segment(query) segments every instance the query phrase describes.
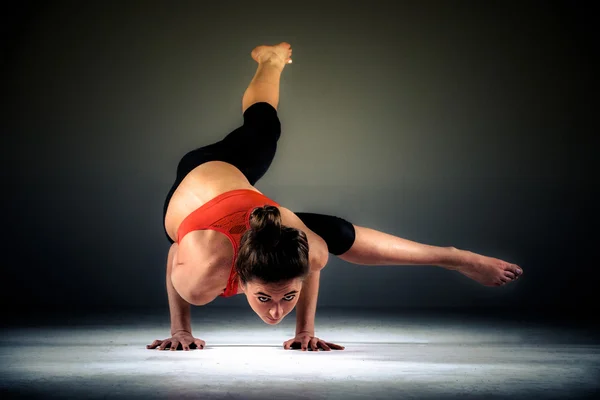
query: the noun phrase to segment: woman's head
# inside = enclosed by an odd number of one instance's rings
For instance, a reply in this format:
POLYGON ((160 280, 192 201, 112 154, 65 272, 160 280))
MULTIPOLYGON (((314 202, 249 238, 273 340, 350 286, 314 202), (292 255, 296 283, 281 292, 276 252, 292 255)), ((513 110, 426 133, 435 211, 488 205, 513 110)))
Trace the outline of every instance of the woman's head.
POLYGON ((273 206, 265 206, 254 209, 250 216, 250 229, 242 236, 235 266, 239 279, 251 307, 266 323, 276 324, 295 307, 302 287, 302 282, 309 272, 308 249, 308 241, 305 233, 295 228, 282 226, 280 210, 273 206))

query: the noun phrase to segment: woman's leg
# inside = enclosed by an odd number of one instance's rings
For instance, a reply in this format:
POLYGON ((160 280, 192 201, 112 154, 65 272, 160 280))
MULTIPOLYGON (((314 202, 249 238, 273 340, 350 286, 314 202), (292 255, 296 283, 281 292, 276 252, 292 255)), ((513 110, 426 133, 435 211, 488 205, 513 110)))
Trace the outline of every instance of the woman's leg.
POLYGON ((279 89, 281 73, 286 64, 291 63, 291 49, 289 44, 284 42, 274 46, 258 46, 252 52, 252 56, 259 64, 256 72, 245 92, 242 99, 242 105, 244 124, 229 134, 221 141, 215 144, 215 152, 219 154, 217 159, 231 164, 238 168, 246 177, 251 185, 255 185, 260 178, 266 173, 275 157, 277 145, 281 132, 281 125, 277 113, 277 109, 279 101, 279 89))
POLYGON ((520 268, 516 265, 497 259, 484 256, 452 247, 441 247, 422 244, 368 228, 355 225, 341 218, 326 215, 310 213, 296 213, 306 226, 325 240, 331 253, 348 262, 363 265, 428 265, 439 266, 447 269, 456 270, 486 286, 498 286, 516 279, 520 274, 520 268))
POLYGON ((292 48, 286 41, 274 46, 259 46, 254 49, 251 54, 253 59, 259 63, 256 73, 245 92, 242 99, 242 112, 244 113, 252 104, 260 102, 265 102, 270 104, 277 110, 279 99, 280 76, 286 64, 291 63, 292 48))

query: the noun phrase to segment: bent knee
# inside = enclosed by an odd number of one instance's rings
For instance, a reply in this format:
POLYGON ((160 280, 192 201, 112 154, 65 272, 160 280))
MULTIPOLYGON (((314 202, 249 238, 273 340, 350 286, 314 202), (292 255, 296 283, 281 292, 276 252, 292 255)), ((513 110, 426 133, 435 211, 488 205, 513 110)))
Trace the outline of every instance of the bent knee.
POLYGON ((196 306, 203 306, 208 304, 212 302, 214 299, 207 296, 199 295, 201 296, 195 296, 191 298, 191 301, 189 301, 190 304, 196 306))
POLYGON ((179 296, 188 303, 197 306, 205 305, 213 301, 215 297, 212 295, 213 291, 207 288, 206 280, 201 278, 196 272, 192 265, 184 263, 180 263, 175 265, 170 274, 171 284, 179 296))
POLYGON ((352 223, 342 218, 336 216, 312 213, 299 212, 295 214, 303 221, 306 226, 322 238, 327 245, 328 253, 333 255, 338 256, 348 251, 354 244, 356 237, 355 227, 352 223))

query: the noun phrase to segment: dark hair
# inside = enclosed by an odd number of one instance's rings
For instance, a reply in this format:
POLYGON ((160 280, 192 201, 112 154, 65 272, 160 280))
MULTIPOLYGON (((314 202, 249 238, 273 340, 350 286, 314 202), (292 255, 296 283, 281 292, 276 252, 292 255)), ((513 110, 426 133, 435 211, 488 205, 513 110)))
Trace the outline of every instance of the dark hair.
POLYGON ((308 253, 309 249, 306 235, 303 231, 290 227, 282 226, 281 213, 277 207, 268 205, 254 209, 249 217, 250 228, 241 238, 238 256, 235 262, 235 267, 241 282, 245 284, 255 279, 259 279, 266 283, 277 283, 296 278, 304 279, 309 273, 308 253))

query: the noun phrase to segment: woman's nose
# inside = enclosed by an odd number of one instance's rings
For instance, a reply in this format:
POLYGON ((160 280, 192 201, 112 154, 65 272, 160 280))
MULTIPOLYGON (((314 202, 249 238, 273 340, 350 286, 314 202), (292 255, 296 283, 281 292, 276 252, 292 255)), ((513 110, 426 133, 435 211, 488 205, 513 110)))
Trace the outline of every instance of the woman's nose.
POLYGON ((282 310, 280 306, 278 306, 271 308, 270 311, 271 318, 275 319, 279 319, 280 318, 282 314, 282 310))

